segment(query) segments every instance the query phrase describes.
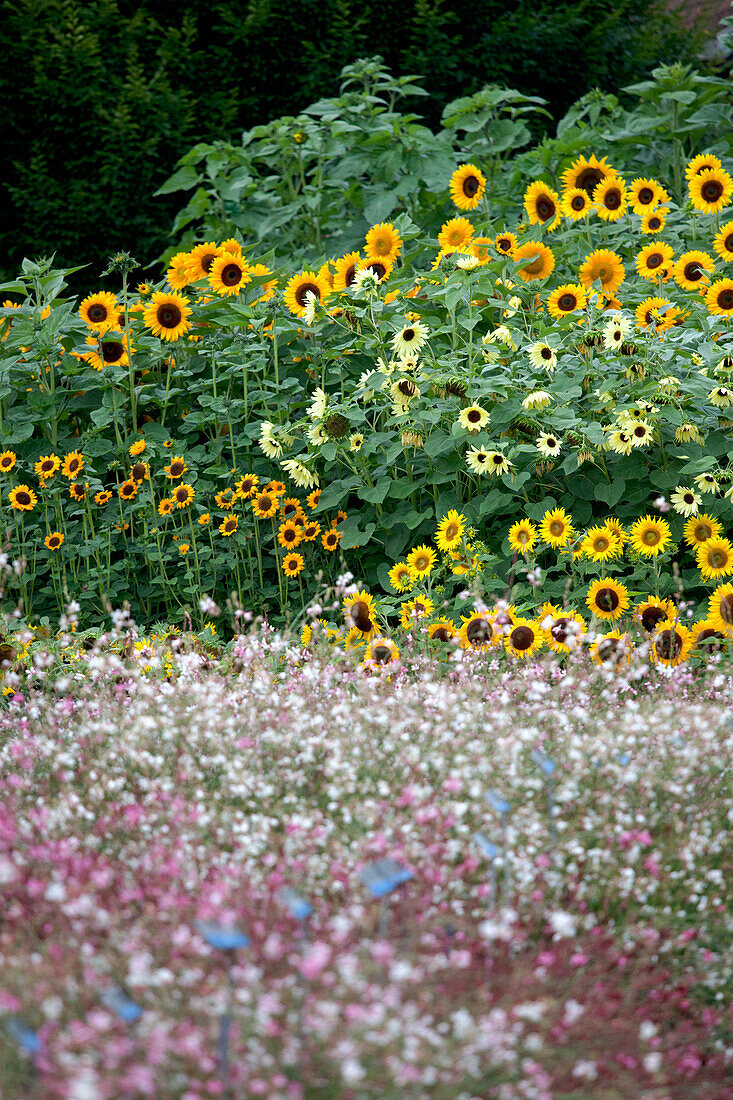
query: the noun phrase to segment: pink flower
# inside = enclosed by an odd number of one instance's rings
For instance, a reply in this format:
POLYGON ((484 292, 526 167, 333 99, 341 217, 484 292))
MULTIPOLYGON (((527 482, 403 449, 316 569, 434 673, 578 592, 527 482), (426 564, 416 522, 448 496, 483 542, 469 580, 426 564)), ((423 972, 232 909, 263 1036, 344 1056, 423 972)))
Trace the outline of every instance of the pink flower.
POLYGON ((300 965, 300 969, 301 973, 306 980, 313 980, 319 976, 331 960, 332 951, 329 945, 322 941, 317 941, 311 944, 300 965))

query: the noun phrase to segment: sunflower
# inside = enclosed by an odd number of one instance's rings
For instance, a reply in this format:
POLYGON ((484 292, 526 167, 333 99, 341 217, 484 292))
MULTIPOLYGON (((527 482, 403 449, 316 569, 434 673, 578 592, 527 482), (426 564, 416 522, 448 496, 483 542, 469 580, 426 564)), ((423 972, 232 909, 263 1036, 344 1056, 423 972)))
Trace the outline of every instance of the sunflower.
POLYGON ((273 517, 277 513, 279 506, 278 498, 276 494, 266 491, 261 491, 251 498, 250 503, 254 513, 259 518, 265 519, 273 517))
POLYGON ((354 281, 355 276, 362 259, 361 253, 357 251, 353 251, 343 256, 335 261, 335 270, 333 288, 337 291, 345 291, 354 281))
POLYGON ((427 341, 429 334, 428 326, 419 321, 413 321, 404 326, 399 332, 395 333, 392 339, 392 347, 397 354, 402 357, 409 356, 419 351, 427 341))
POLYGON ((455 550, 460 545, 465 529, 465 517, 453 508, 440 520, 435 536, 435 542, 439 549, 444 552, 455 550))
POLYGON ((99 331, 115 320, 118 312, 118 303, 115 295, 110 292, 98 292, 86 297, 82 302, 79 308, 79 315, 92 329, 99 331))
POLYGON ((437 559, 436 552, 431 548, 423 544, 410 551, 406 559, 407 565, 411 572, 413 579, 417 580, 427 578, 431 573, 437 559))
POLYGON ((515 553, 523 555, 529 555, 533 550, 538 537, 538 529, 529 519, 521 519, 513 524, 510 528, 507 536, 510 547, 515 553))
POLYGON ((708 619, 717 630, 728 632, 733 626, 733 584, 727 583, 718 586, 710 597, 708 619))
POLYGON ((635 606, 633 614, 634 620, 640 624, 646 633, 653 633, 661 623, 670 621, 676 616, 676 609, 671 600, 654 597, 649 597, 635 606))
POLYGON ((618 541, 614 534, 605 526, 595 526, 589 529, 581 544, 581 549, 584 555, 595 562, 605 562, 616 556, 620 548, 618 541))
POLYGON ((711 619, 707 618, 694 625, 690 635, 690 652, 699 652, 702 656, 721 651, 730 637, 730 632, 725 632, 717 629, 711 619))
POLYGON ((376 629, 373 597, 369 593, 358 591, 345 599, 343 606, 346 622, 360 631, 363 635, 372 636, 376 629))
POLYGON ((61 465, 61 461, 59 457, 54 454, 40 457, 34 466, 34 471, 43 484, 56 474, 61 465))
POLYGON ((131 466, 129 477, 140 485, 144 480, 149 480, 150 474, 149 464, 143 461, 138 461, 131 466))
POLYGON ((676 622, 672 622, 657 629, 653 637, 650 655, 653 662, 670 667, 675 667, 685 661, 690 651, 692 642, 688 628, 676 622))
POLYGON ((641 229, 644 234, 655 234, 661 231, 665 227, 668 209, 661 207, 643 215, 641 221, 641 229))
POLYGON ((157 336, 166 341, 176 341, 191 329, 192 324, 189 320, 192 311, 182 295, 174 292, 168 294, 161 292, 156 292, 146 306, 143 313, 144 324, 157 336))
POLYGON ((615 170, 607 163, 605 156, 599 160, 592 154, 590 157, 580 157, 567 169, 563 173, 563 187, 565 191, 575 188, 584 189, 590 197, 598 184, 608 177, 615 175, 615 170))
POLYGON ((710 282, 709 276, 714 271, 715 261, 709 254, 701 251, 693 250, 682 254, 675 263, 673 270, 673 276, 676 283, 683 289, 692 290, 699 289, 710 282))
POLYGON ((19 511, 31 511, 37 503, 38 499, 36 494, 28 485, 22 484, 17 486, 10 491, 8 499, 12 508, 19 511))
POLYGON ((563 653, 568 653, 575 649, 586 628, 585 622, 581 616, 574 612, 566 611, 552 604, 544 604, 542 610, 542 617, 541 622, 548 645, 554 652, 563 653))
POLYGON ((542 646, 544 639, 542 629, 535 620, 531 620, 524 617, 517 617, 511 629, 504 639, 505 650, 520 659, 525 659, 531 656, 542 646))
POLYGON ((599 578, 589 586, 586 598, 586 604, 592 613, 601 619, 614 620, 620 618, 629 607, 629 600, 627 588, 621 583, 609 577, 599 578))
POLYGON ((388 573, 390 584, 395 591, 400 592, 404 592, 408 591, 412 588, 414 583, 412 573, 408 565, 404 562, 397 562, 388 573))
POLYGON ((64 476, 71 480, 77 477, 81 472, 84 466, 84 458, 81 452, 74 451, 65 456, 61 469, 64 476))
POLYGON ((367 233, 365 238, 366 248, 370 256, 381 259, 391 267, 396 259, 400 256, 402 247, 402 239, 392 223, 384 223, 373 226, 367 233))
POLYGON ((733 191, 733 180, 729 174, 721 168, 714 168, 697 173, 689 182, 689 197, 695 209, 703 213, 711 214, 718 213, 728 205, 733 191))
POLYGON ((420 595, 403 602, 400 606, 401 625, 405 630, 412 630, 419 620, 427 618, 431 616, 434 610, 434 604, 432 600, 427 597, 420 595))
POLYGON ((232 296, 238 294, 251 279, 251 274, 249 266, 240 255, 225 253, 216 258, 211 267, 208 277, 209 284, 216 294, 220 296, 232 296))
POLYGON ((642 278, 654 282, 667 276, 674 256, 674 249, 666 243, 659 241, 645 246, 636 256, 636 270, 642 278))
POLYGON ((293 520, 287 520, 280 524, 278 529, 277 540, 279 545, 287 549, 293 549, 301 543, 302 539, 302 529, 301 525, 293 520))
POLYGON ((530 224, 541 224, 551 232, 559 225, 561 217, 560 202, 559 195, 542 181, 536 180, 527 189, 524 196, 524 206, 529 218, 530 224))
POLYGON ((128 501, 134 499, 138 492, 139 486, 133 479, 128 479, 121 483, 118 489, 118 496, 123 500, 128 501))
MULTIPOLYGON (((275 278, 266 281, 259 286, 261 292, 255 301, 260 302, 265 302, 273 298, 279 281, 275 278)), ((250 281, 255 279, 262 278, 273 274, 272 270, 265 265, 257 263, 250 266, 250 281)))
POLYGON ((589 288, 596 282, 600 280, 602 292, 606 295, 613 296, 619 288, 625 277, 625 269, 621 258, 616 252, 606 249, 600 249, 586 256, 579 270, 579 280, 584 287, 589 288))
POLYGON ((733 545, 728 539, 718 536, 713 536, 704 543, 696 547, 697 566, 704 580, 717 580, 733 572, 733 545))
POLYGON ((290 519, 294 520, 298 523, 304 522, 306 517, 299 498, 294 497, 285 497, 281 504, 281 514, 284 519, 290 519))
POLYGON ((82 484, 78 482, 72 482, 69 487, 69 494, 72 499, 79 501, 85 499, 87 494, 88 484, 82 484))
POLYGON ((313 542, 321 532, 321 524, 314 520, 305 520, 304 518, 302 529, 302 542, 313 542))
POLYGON ((567 218, 574 221, 587 217, 592 211, 592 203, 589 195, 584 189, 575 187, 565 191, 563 194, 561 202, 561 213, 567 218))
POLYGON ((685 169, 685 177, 688 182, 700 173, 722 167, 720 159, 713 154, 703 153, 695 156, 687 165, 685 169))
POLYGON ((706 513, 689 517, 684 526, 684 539, 693 550, 705 543, 710 539, 720 535, 723 529, 722 524, 715 518, 706 513))
POLYGON ((562 446, 560 439, 555 435, 551 433, 541 432, 535 441, 535 445, 538 451, 545 457, 550 458, 559 454, 562 446))
POLYGON ((450 179, 449 186, 450 195, 455 205, 462 210, 473 210, 478 206, 484 194, 486 186, 486 177, 474 164, 466 164, 458 167, 453 173, 450 179))
POLYGON ((182 509, 188 507, 194 498, 195 492, 194 488, 189 484, 181 482, 171 493, 171 498, 175 504, 176 509, 182 509))
POLYGON ((500 641, 500 632, 496 630, 488 615, 484 613, 478 612, 466 617, 462 616, 462 625, 458 633, 462 649, 471 649, 483 652, 500 641))
POLYGON ((663 323, 664 315, 660 310, 668 312, 671 303, 668 299, 660 297, 649 297, 640 303, 635 310, 635 320, 638 328, 643 329, 652 326, 658 326, 663 323))
POLYGON ((134 442, 129 448, 128 453, 130 457, 136 457, 144 452, 146 448, 146 442, 143 438, 134 442))
POLYGON ((733 261, 733 220, 724 224, 720 229, 716 235, 713 242, 713 246, 716 252, 724 261, 729 262, 733 261))
POLYGON ((0 472, 6 473, 11 471, 14 467, 16 465, 17 457, 15 453, 11 451, 4 451, 0 456, 0 472))
POLYGON ((545 512, 540 523, 539 533, 543 542, 554 548, 564 548, 575 535, 571 517, 563 508, 559 507, 545 512))
POLYGON ((317 301, 324 301, 330 293, 330 287, 327 281, 321 276, 309 270, 305 270, 291 277, 284 291, 284 300, 285 304, 292 314, 300 318, 304 316, 308 303, 308 295, 312 294, 317 301))
POLYGON ((518 245, 518 240, 514 233, 508 232, 499 233, 494 241, 494 246, 499 253, 512 257, 518 245))
POLYGON ((324 532, 321 537, 323 548, 329 552, 335 552, 339 544, 341 537, 341 533, 336 530, 331 529, 331 530, 324 532))
POLYGON ((442 619, 435 621, 428 626, 428 637, 430 641, 447 642, 457 636, 457 631, 452 621, 447 619, 442 619))
POLYGON ((50 551, 55 552, 59 550, 64 541, 64 534, 60 532, 52 532, 44 538, 44 544, 50 551))
POLYGON ((460 217, 456 217, 444 223, 438 235, 438 240, 441 250, 448 252, 462 249, 469 245, 474 235, 473 227, 468 219, 460 217))
POLYGON ((632 181, 628 191, 628 199, 635 214, 642 216, 656 207, 661 203, 669 200, 669 195, 659 182, 653 179, 638 178, 632 181))
POLYGON ((225 537, 231 537, 238 529, 238 515, 229 515, 223 520, 219 526, 219 532, 225 537))
POLYGON ((490 260, 490 249, 493 243, 491 239, 487 237, 477 237, 472 240, 469 246, 471 254, 478 260, 480 265, 485 265, 490 260))
POLYGON ((539 242, 528 242, 517 247, 514 251, 512 258, 515 263, 526 261, 516 272, 524 281, 533 281, 546 278, 551 274, 555 266, 555 259, 551 249, 539 242))
POLYGON ((173 290, 181 290, 188 286, 191 280, 189 273, 189 254, 186 252, 179 252, 173 256, 169 262, 168 268, 166 272, 166 278, 169 285, 173 290))
POLYGON ((480 405, 471 405, 461 410, 458 417, 459 424, 467 431, 471 433, 477 433, 488 424, 490 417, 489 412, 480 405))
POLYGON ((626 183, 621 177, 614 176, 601 181, 593 191, 592 196, 594 208, 602 220, 610 222, 619 220, 626 212, 627 206, 626 183))
POLYGON ((275 479, 268 482, 264 487, 264 491, 275 494, 277 496, 285 496, 287 491, 285 484, 280 481, 275 479))
POLYGON ((128 366, 130 361, 129 357, 135 350, 127 335, 120 333, 111 333, 108 329, 103 337, 99 332, 96 336, 87 337, 85 343, 95 349, 80 357, 95 370, 102 371, 105 366, 128 366))
POLYGON ((248 500, 253 496, 256 490, 260 480, 257 475, 249 474, 241 477, 237 480, 235 488, 241 500, 248 500))
POLYGON ((107 490, 101 490, 95 494, 94 499, 95 503, 99 506, 102 506, 110 501, 113 495, 111 491, 107 490))
POLYGON ((719 491, 721 487, 713 474, 707 472, 695 476, 693 480, 701 493, 716 495, 719 491))
POLYGON ((590 650, 591 659, 601 667, 613 667, 619 672, 624 664, 629 664, 631 660, 631 642, 627 633, 621 634, 620 630, 617 628, 606 634, 597 636, 590 650))
POLYGON ((322 491, 323 489, 317 488, 307 495, 306 502, 311 510, 315 510, 318 505, 322 491))
POLYGON ((171 498, 162 498, 158 506, 158 513, 162 516, 167 516, 173 511, 174 503, 171 498))
POLYGON ((181 478, 188 468, 185 459, 181 456, 174 456, 168 465, 164 467, 164 472, 169 479, 174 480, 181 478))
POLYGON ((236 490, 228 487, 215 494, 215 503, 220 507, 226 510, 230 510, 232 507, 236 499, 236 490))
POLYGON ((208 526, 211 520, 211 516, 210 513, 206 512, 200 515, 197 520, 198 525, 203 526, 208 526))
POLYGON ((222 249, 213 242, 198 244, 189 252, 187 263, 188 268, 189 282, 196 282, 207 279, 215 260, 221 255, 222 249))
POLYGON ((584 287, 578 284, 563 284, 551 293, 547 301, 547 310, 553 318, 560 319, 578 310, 586 309, 587 297, 584 287))
POLYGON ((672 537, 669 525, 665 520, 656 518, 646 515, 631 525, 630 532, 631 545, 635 552, 645 557, 655 557, 659 554, 664 552, 672 537))
POLYGON ((531 363, 537 370, 545 369, 549 372, 553 371, 557 363, 557 354, 554 348, 550 344, 545 341, 540 340, 532 344, 528 350, 528 356, 531 363))
POLYGON ((365 649, 363 661, 364 665, 375 666, 391 666, 395 664, 399 661, 399 651, 397 646, 391 639, 384 637, 376 637, 369 641, 365 649))
POLYGON ((678 485, 672 494, 670 499, 675 511, 683 516, 688 517, 695 515, 698 511, 699 507, 702 502, 702 498, 694 489, 687 487, 678 485))
POLYGON ((733 317, 733 279, 722 279, 713 283, 707 291, 705 297, 705 301, 708 309, 711 314, 728 317, 733 317))

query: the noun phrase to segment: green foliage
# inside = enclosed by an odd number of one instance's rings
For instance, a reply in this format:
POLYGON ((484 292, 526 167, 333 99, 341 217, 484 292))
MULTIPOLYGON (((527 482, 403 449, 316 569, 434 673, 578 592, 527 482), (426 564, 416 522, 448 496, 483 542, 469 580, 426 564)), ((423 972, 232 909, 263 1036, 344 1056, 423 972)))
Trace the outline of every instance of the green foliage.
MULTIPOLYGON (((150 0, 131 7, 115 0, 90 5, 78 0, 2 0, 0 28, 3 61, 0 90, 6 109, 0 174, 9 195, 0 212, 0 247, 8 275, 25 255, 56 254, 60 264, 100 264, 113 248, 128 247, 146 263, 164 248, 176 204, 162 194, 152 197, 174 163, 194 142, 210 146, 243 126, 248 132, 263 120, 298 110, 303 102, 317 101, 334 86, 344 63, 378 51, 394 71, 427 73, 428 102, 410 86, 408 109, 426 110, 430 125, 438 122, 441 109, 458 94, 472 95, 490 79, 545 98, 557 118, 581 92, 597 85, 608 89, 645 76, 658 61, 691 56, 695 39, 684 37, 679 20, 661 3, 626 0, 601 18, 585 3, 453 3, 449 8, 438 0, 412 0, 374 4, 343 0, 293 5, 277 0, 249 0, 245 6, 219 0, 178 5, 150 0)), ((77 286, 91 286, 88 272, 76 278, 77 286)), ((407 169, 404 149, 394 151, 407 169)), ((414 133, 418 122, 405 123, 414 133)))

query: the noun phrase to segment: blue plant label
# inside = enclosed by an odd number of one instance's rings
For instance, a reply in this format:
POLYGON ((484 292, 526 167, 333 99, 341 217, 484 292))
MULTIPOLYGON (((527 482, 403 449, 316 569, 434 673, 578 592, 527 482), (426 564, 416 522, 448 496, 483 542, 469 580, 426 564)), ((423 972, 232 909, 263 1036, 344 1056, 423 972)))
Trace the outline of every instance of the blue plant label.
POLYGON ((220 950, 226 951, 249 947, 251 941, 242 931, 235 927, 222 925, 212 921, 197 921, 196 928, 208 945, 220 950))
POLYGON ((360 880, 375 898, 381 898, 414 877, 413 872, 408 868, 393 858, 384 858, 367 865, 359 873, 360 880))
POLYGON ((103 1003, 118 1015, 120 1019, 127 1023, 134 1023, 143 1015, 143 1009, 126 995, 123 990, 118 987, 114 987, 107 990, 103 993, 101 998, 103 1003))
POLYGON ((31 1055, 36 1055, 42 1050, 42 1042, 37 1033, 26 1024, 23 1020, 18 1017, 10 1017, 3 1021, 4 1028, 8 1034, 17 1044, 22 1050, 31 1055))
POLYGON ((476 832, 473 836, 474 841, 483 854, 489 861, 493 861, 501 852, 500 848, 489 840, 482 832, 476 832))
POLYGON ((296 920, 301 921, 307 919, 313 911, 313 906, 292 887, 285 886, 278 893, 278 898, 296 920))
POLYGON ((556 765, 546 754, 536 748, 531 754, 532 761, 543 771, 546 776, 552 776, 556 769, 556 765))
POLYGON ((492 789, 485 793, 486 800, 495 811, 501 815, 507 814, 511 808, 511 804, 499 794, 496 790, 492 789))

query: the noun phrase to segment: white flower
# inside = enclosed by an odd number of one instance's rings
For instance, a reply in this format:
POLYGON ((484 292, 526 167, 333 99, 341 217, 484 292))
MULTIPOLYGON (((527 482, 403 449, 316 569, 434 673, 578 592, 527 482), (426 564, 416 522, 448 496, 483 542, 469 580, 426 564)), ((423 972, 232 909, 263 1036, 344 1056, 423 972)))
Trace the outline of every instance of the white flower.
POLYGON ((480 262, 476 255, 460 253, 456 259, 456 267, 460 269, 470 271, 479 266, 480 262))
POLYGON ((555 368, 557 361, 557 355, 555 349, 545 341, 538 341, 530 346, 528 354, 530 361, 535 368, 539 370, 544 369, 551 371, 555 368))
POLYGON ((318 475, 310 470, 302 463, 294 459, 286 459, 281 461, 281 467, 299 488, 313 488, 319 485, 318 475))
POLYGON ((662 1061, 662 1055, 658 1050, 645 1055, 643 1059, 643 1064, 646 1071, 650 1074, 656 1074, 661 1067, 662 1061))
POLYGON ((379 281, 377 274, 368 268, 364 268, 356 273, 350 287, 351 293, 355 295, 362 295, 369 296, 376 292, 379 281))
POLYGON ((604 348, 611 351, 621 345, 631 334, 633 330, 633 325, 629 319, 620 315, 616 315, 607 321, 603 331, 603 340, 604 348))
POLYGON ((327 407, 328 400, 327 393, 320 387, 314 391, 311 401, 307 411, 309 417, 313 420, 319 420, 323 418, 327 407))
POLYGON ((320 423, 312 424, 307 433, 307 437, 312 446, 319 447, 328 441, 328 434, 320 423))
POLYGON ((264 421, 261 425, 259 445, 267 457, 271 459, 275 459, 279 457, 282 452, 282 446, 277 440, 274 435, 274 427, 272 423, 268 421, 264 421))
POLYGON ((312 326, 316 318, 318 298, 313 292, 307 291, 305 295, 306 303, 302 314, 302 318, 307 325, 312 326))
POLYGON ((548 920, 553 931, 555 938, 568 938, 576 935, 576 919, 572 914, 559 910, 548 915, 548 920))

